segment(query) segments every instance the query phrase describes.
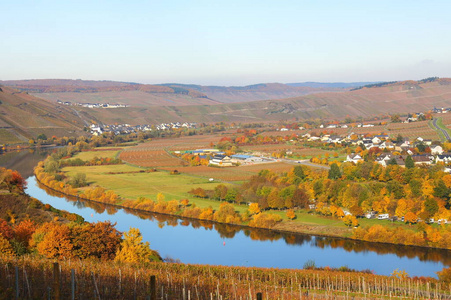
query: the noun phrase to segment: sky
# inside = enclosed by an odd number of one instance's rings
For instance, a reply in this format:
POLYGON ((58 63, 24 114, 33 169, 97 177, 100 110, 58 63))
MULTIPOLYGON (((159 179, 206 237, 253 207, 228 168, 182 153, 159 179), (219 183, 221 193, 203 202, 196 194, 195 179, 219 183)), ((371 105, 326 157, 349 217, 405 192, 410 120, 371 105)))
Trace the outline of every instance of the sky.
POLYGON ((143 0, 82 0, 74 1, 17 0, 2 2, 0 22, 0 80, 37 79, 61 78, 65 79, 110 80, 153 84, 174 82, 208 85, 246 85, 267 82, 289 83, 310 81, 333 82, 416 80, 432 76, 451 77, 451 1, 385 0, 370 1, 354 0, 284 0, 280 1, 254 0, 163 0, 159 1, 143 0))

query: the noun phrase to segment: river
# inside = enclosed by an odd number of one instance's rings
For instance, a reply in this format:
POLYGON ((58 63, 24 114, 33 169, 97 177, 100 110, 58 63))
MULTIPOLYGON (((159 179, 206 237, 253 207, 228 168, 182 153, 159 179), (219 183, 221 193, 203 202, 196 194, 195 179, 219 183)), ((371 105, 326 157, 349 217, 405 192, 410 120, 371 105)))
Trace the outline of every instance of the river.
POLYGON ((31 196, 56 208, 79 214, 87 221, 92 222, 109 220, 116 223, 116 228, 121 231, 127 231, 131 227, 139 228, 145 241, 149 242, 152 249, 157 250, 162 257, 177 259, 184 263, 238 266, 248 266, 278 268, 302 268, 305 263, 310 260, 315 262, 316 266, 347 267, 360 270, 368 269, 377 274, 390 275, 395 269, 404 270, 411 276, 424 276, 437 277, 436 272, 447 266, 451 266, 451 256, 449 251, 416 247, 400 246, 363 242, 334 238, 320 237, 298 234, 290 234, 274 233, 267 230, 243 229, 239 227, 177 218, 163 215, 148 213, 138 213, 128 210, 75 199, 68 199, 54 192, 46 190, 38 184, 31 174, 31 169, 44 155, 38 152, 28 153, 17 152, 15 156, 10 153, 6 160, 4 155, 0 155, 0 163, 13 169, 17 166, 30 166, 28 170, 18 170, 26 175, 31 175, 27 178, 28 186, 26 192, 31 196))

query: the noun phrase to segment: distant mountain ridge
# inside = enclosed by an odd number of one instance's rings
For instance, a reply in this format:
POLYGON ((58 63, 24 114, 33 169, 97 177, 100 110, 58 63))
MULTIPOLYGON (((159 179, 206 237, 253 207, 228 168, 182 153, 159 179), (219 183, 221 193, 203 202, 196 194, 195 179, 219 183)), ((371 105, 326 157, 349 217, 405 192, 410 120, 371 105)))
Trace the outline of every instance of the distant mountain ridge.
POLYGON ((266 83, 244 86, 206 86, 191 84, 180 84, 176 83, 158 84, 153 85, 128 82, 81 80, 59 79, 39 79, 35 80, 22 80, 0 81, 0 85, 9 86, 19 90, 28 92, 52 101, 61 100, 74 102, 75 98, 86 98, 85 102, 90 102, 94 99, 99 99, 104 102, 112 101, 111 99, 117 100, 119 95, 123 93, 120 99, 121 104, 138 105, 167 105, 168 100, 176 105, 189 105, 202 104, 209 105, 217 103, 234 103, 295 97, 320 92, 338 91, 342 88, 328 87, 310 87, 306 86, 300 87, 291 86, 279 83, 266 83), (69 93, 80 93, 87 97, 81 97, 77 94, 70 95, 69 93), (129 99, 138 103, 127 102, 129 99), (131 96, 130 92, 135 92, 131 96), (112 93, 116 93, 113 97, 112 93))
POLYGON ((359 87, 371 84, 375 84, 380 82, 379 81, 377 82, 351 82, 347 83, 343 82, 312 82, 290 83, 286 83, 286 85, 296 87, 302 87, 323 88, 338 88, 347 89, 359 87))

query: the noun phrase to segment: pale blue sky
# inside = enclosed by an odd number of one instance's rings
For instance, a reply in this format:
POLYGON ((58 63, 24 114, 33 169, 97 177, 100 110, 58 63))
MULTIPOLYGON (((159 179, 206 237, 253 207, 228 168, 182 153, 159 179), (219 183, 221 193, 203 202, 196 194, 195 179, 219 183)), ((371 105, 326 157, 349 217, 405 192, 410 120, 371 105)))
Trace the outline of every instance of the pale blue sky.
POLYGON ((0 80, 50 78, 130 81, 144 83, 159 83, 172 82, 217 85, 243 85, 263 82, 344 81, 379 81, 418 79, 432 76, 451 77, 451 1, 383 0, 371 1, 357 0, 253 1, 189 0, 131 1, 118 0, 98 1, 94 0, 62 1, 15 0, 2 2, 0 22, 0 80))

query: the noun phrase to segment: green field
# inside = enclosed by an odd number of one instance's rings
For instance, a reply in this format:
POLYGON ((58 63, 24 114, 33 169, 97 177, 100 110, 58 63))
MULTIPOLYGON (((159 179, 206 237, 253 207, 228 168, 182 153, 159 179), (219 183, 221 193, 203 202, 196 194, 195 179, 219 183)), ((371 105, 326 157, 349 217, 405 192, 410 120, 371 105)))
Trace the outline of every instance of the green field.
MULTIPOLYGON (((123 164, 123 165, 88 166, 82 167, 67 167, 62 170, 70 177, 77 173, 86 173, 88 183, 92 186, 98 185, 103 187, 108 190, 113 190, 120 196, 125 199, 136 199, 140 197, 145 197, 156 201, 158 193, 162 193, 165 197, 166 201, 174 200, 189 199, 191 203, 195 203, 197 206, 202 208, 211 206, 215 209, 219 208, 221 202, 197 198, 188 193, 191 189, 200 187, 204 189, 212 190, 218 183, 216 182, 212 183, 208 181, 208 178, 200 178, 182 174, 178 175, 170 175, 170 173, 165 171, 138 173, 110 174, 110 172, 137 172, 144 169, 123 164)), ((237 206, 237 211, 244 212, 247 208, 247 206, 237 206)))

